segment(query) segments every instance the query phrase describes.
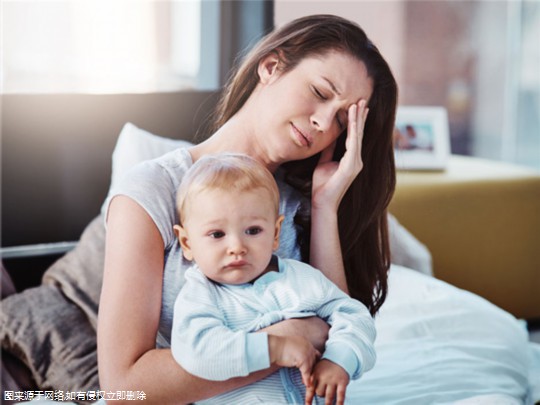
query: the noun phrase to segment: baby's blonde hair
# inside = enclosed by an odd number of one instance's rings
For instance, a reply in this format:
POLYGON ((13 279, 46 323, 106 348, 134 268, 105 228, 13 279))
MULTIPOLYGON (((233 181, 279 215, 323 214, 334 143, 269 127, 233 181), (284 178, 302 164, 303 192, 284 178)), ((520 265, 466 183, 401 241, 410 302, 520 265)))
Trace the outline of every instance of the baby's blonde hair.
POLYGON ((210 189, 217 189, 236 192, 251 191, 260 188, 268 192, 274 206, 276 218, 279 214, 279 191, 275 179, 268 169, 254 159, 244 154, 232 153, 223 153, 214 155, 206 155, 197 160, 185 175, 177 192, 176 204, 181 225, 185 218, 185 209, 190 197, 202 191, 210 189))

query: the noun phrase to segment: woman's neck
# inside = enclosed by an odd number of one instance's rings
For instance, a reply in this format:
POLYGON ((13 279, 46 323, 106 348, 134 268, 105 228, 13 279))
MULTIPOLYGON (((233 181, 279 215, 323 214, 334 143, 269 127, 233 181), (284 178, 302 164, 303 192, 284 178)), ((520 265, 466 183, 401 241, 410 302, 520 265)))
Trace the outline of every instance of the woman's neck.
POLYGON ((227 152, 247 154, 257 160, 273 172, 277 169, 278 165, 274 162, 270 161, 256 134, 256 130, 250 125, 253 121, 246 118, 246 111, 242 109, 230 119, 211 136, 203 142, 191 148, 190 153, 194 162, 204 155, 222 153, 227 152))

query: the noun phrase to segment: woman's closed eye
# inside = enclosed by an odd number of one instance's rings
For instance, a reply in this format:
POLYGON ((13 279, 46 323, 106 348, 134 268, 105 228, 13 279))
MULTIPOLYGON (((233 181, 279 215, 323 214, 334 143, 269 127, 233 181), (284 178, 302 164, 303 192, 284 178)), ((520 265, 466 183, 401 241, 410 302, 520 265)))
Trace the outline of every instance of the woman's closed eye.
POLYGON ((251 236, 257 235, 263 231, 262 227, 254 226, 253 227, 250 227, 244 232, 248 235, 252 235, 251 236))
POLYGON ((325 101, 328 100, 328 97, 320 91, 317 87, 313 86, 312 85, 312 90, 315 95, 320 99, 325 101))
MULTIPOLYGON (((342 132, 345 128, 346 130, 347 117, 342 117, 338 114, 341 114, 339 113, 337 114, 336 115, 336 119, 338 126, 342 132)), ((327 101, 329 98, 315 86, 311 86, 312 90, 316 97, 323 101, 327 101)))

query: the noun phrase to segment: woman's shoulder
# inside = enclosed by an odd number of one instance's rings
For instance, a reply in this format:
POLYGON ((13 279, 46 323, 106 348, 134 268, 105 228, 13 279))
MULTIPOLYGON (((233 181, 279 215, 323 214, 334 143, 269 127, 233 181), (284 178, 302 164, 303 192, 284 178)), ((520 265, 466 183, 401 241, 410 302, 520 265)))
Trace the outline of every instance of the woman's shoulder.
POLYGON ((157 170, 161 170, 171 176, 176 177, 188 170, 193 164, 192 158, 188 147, 176 149, 161 156, 144 162, 138 165, 139 171, 144 171, 148 170, 149 172, 157 170))
POLYGON ((142 188, 146 193, 150 187, 156 191, 163 188, 170 192, 171 189, 175 190, 179 185, 183 176, 192 164, 191 156, 187 148, 179 148, 157 158, 145 161, 140 163, 128 170, 116 186, 114 191, 130 190, 134 188, 138 189, 142 188))
POLYGON ((174 240, 174 234, 171 227, 178 221, 175 206, 175 199, 176 191, 185 173, 192 164, 191 156, 187 148, 179 148, 160 157, 140 163, 128 170, 122 178, 111 189, 102 209, 106 216, 110 202, 117 195, 127 196, 139 204, 151 217, 159 229, 166 247, 174 240))

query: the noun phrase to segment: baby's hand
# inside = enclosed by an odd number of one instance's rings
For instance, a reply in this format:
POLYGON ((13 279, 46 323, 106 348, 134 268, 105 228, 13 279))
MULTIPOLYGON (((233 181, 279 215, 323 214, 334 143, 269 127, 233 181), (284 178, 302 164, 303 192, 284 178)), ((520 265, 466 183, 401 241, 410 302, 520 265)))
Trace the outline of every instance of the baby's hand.
POLYGON ((349 375, 342 367, 328 360, 324 359, 316 364, 313 371, 313 375, 311 384, 306 385, 306 404, 311 405, 315 394, 321 397, 325 397, 325 404, 329 405, 333 404, 336 398, 336 405, 343 405, 345 398, 346 388, 349 382, 349 375))
POLYGON ((270 360, 272 364, 276 364, 283 367, 296 367, 300 370, 304 384, 307 386, 310 379, 313 366, 320 356, 320 352, 316 350, 312 344, 305 338, 300 336, 283 336, 269 335, 268 338, 270 354, 270 360))

